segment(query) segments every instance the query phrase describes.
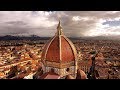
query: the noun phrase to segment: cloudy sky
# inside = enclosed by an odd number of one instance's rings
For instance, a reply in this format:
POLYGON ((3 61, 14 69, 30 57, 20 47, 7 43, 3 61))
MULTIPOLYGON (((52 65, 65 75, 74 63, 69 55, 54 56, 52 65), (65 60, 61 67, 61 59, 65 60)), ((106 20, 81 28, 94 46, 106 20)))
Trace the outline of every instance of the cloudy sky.
POLYGON ((63 29, 64 34, 69 37, 73 37, 90 36, 120 36, 120 11, 52 11, 46 12, 48 11, 0 11, 0 35, 32 35, 34 34, 40 36, 52 36, 55 34, 58 21, 60 18, 63 29))

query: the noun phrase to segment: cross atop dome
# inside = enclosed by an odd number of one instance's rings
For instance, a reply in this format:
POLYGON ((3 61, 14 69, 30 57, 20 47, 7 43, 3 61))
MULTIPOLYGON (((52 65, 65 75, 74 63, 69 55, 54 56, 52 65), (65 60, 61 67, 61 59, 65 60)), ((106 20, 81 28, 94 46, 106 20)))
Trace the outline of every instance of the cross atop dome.
POLYGON ((60 20, 59 21, 57 28, 57 35, 63 35, 62 28, 60 20))

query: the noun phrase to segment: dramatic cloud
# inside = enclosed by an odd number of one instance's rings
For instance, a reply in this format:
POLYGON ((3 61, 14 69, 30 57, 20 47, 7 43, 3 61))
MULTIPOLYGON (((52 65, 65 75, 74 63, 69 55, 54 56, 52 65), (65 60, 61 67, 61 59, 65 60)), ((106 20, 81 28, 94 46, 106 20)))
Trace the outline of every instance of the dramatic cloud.
POLYGON ((53 11, 55 12, 48 11, 50 12, 42 11, 0 11, 0 35, 33 35, 33 34, 41 36, 52 36, 55 34, 58 21, 60 18, 63 29, 63 30, 66 36, 73 37, 90 36, 120 36, 120 12, 118 11, 53 11))

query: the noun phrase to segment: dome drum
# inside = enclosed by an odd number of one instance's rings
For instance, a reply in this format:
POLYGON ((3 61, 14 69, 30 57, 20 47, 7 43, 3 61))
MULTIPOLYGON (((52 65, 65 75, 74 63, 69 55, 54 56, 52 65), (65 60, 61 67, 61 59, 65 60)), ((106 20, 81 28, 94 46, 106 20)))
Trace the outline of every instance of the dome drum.
POLYGON ((54 62, 46 61, 46 64, 43 65, 51 67, 63 68, 66 68, 71 66, 75 66, 75 62, 74 61, 65 63, 58 63, 54 62))

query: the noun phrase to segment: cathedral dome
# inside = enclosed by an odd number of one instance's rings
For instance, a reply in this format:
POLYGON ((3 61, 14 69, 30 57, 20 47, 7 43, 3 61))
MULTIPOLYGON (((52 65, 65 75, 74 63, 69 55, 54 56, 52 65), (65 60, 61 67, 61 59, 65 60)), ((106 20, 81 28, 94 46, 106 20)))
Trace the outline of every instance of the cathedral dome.
POLYGON ((63 63, 73 61, 77 59, 77 54, 74 44, 66 37, 62 31, 62 28, 60 24, 60 20, 59 23, 57 27, 57 31, 54 37, 50 39, 46 45, 44 47, 41 58, 43 60, 41 61, 46 61, 60 63, 60 62, 63 63))

